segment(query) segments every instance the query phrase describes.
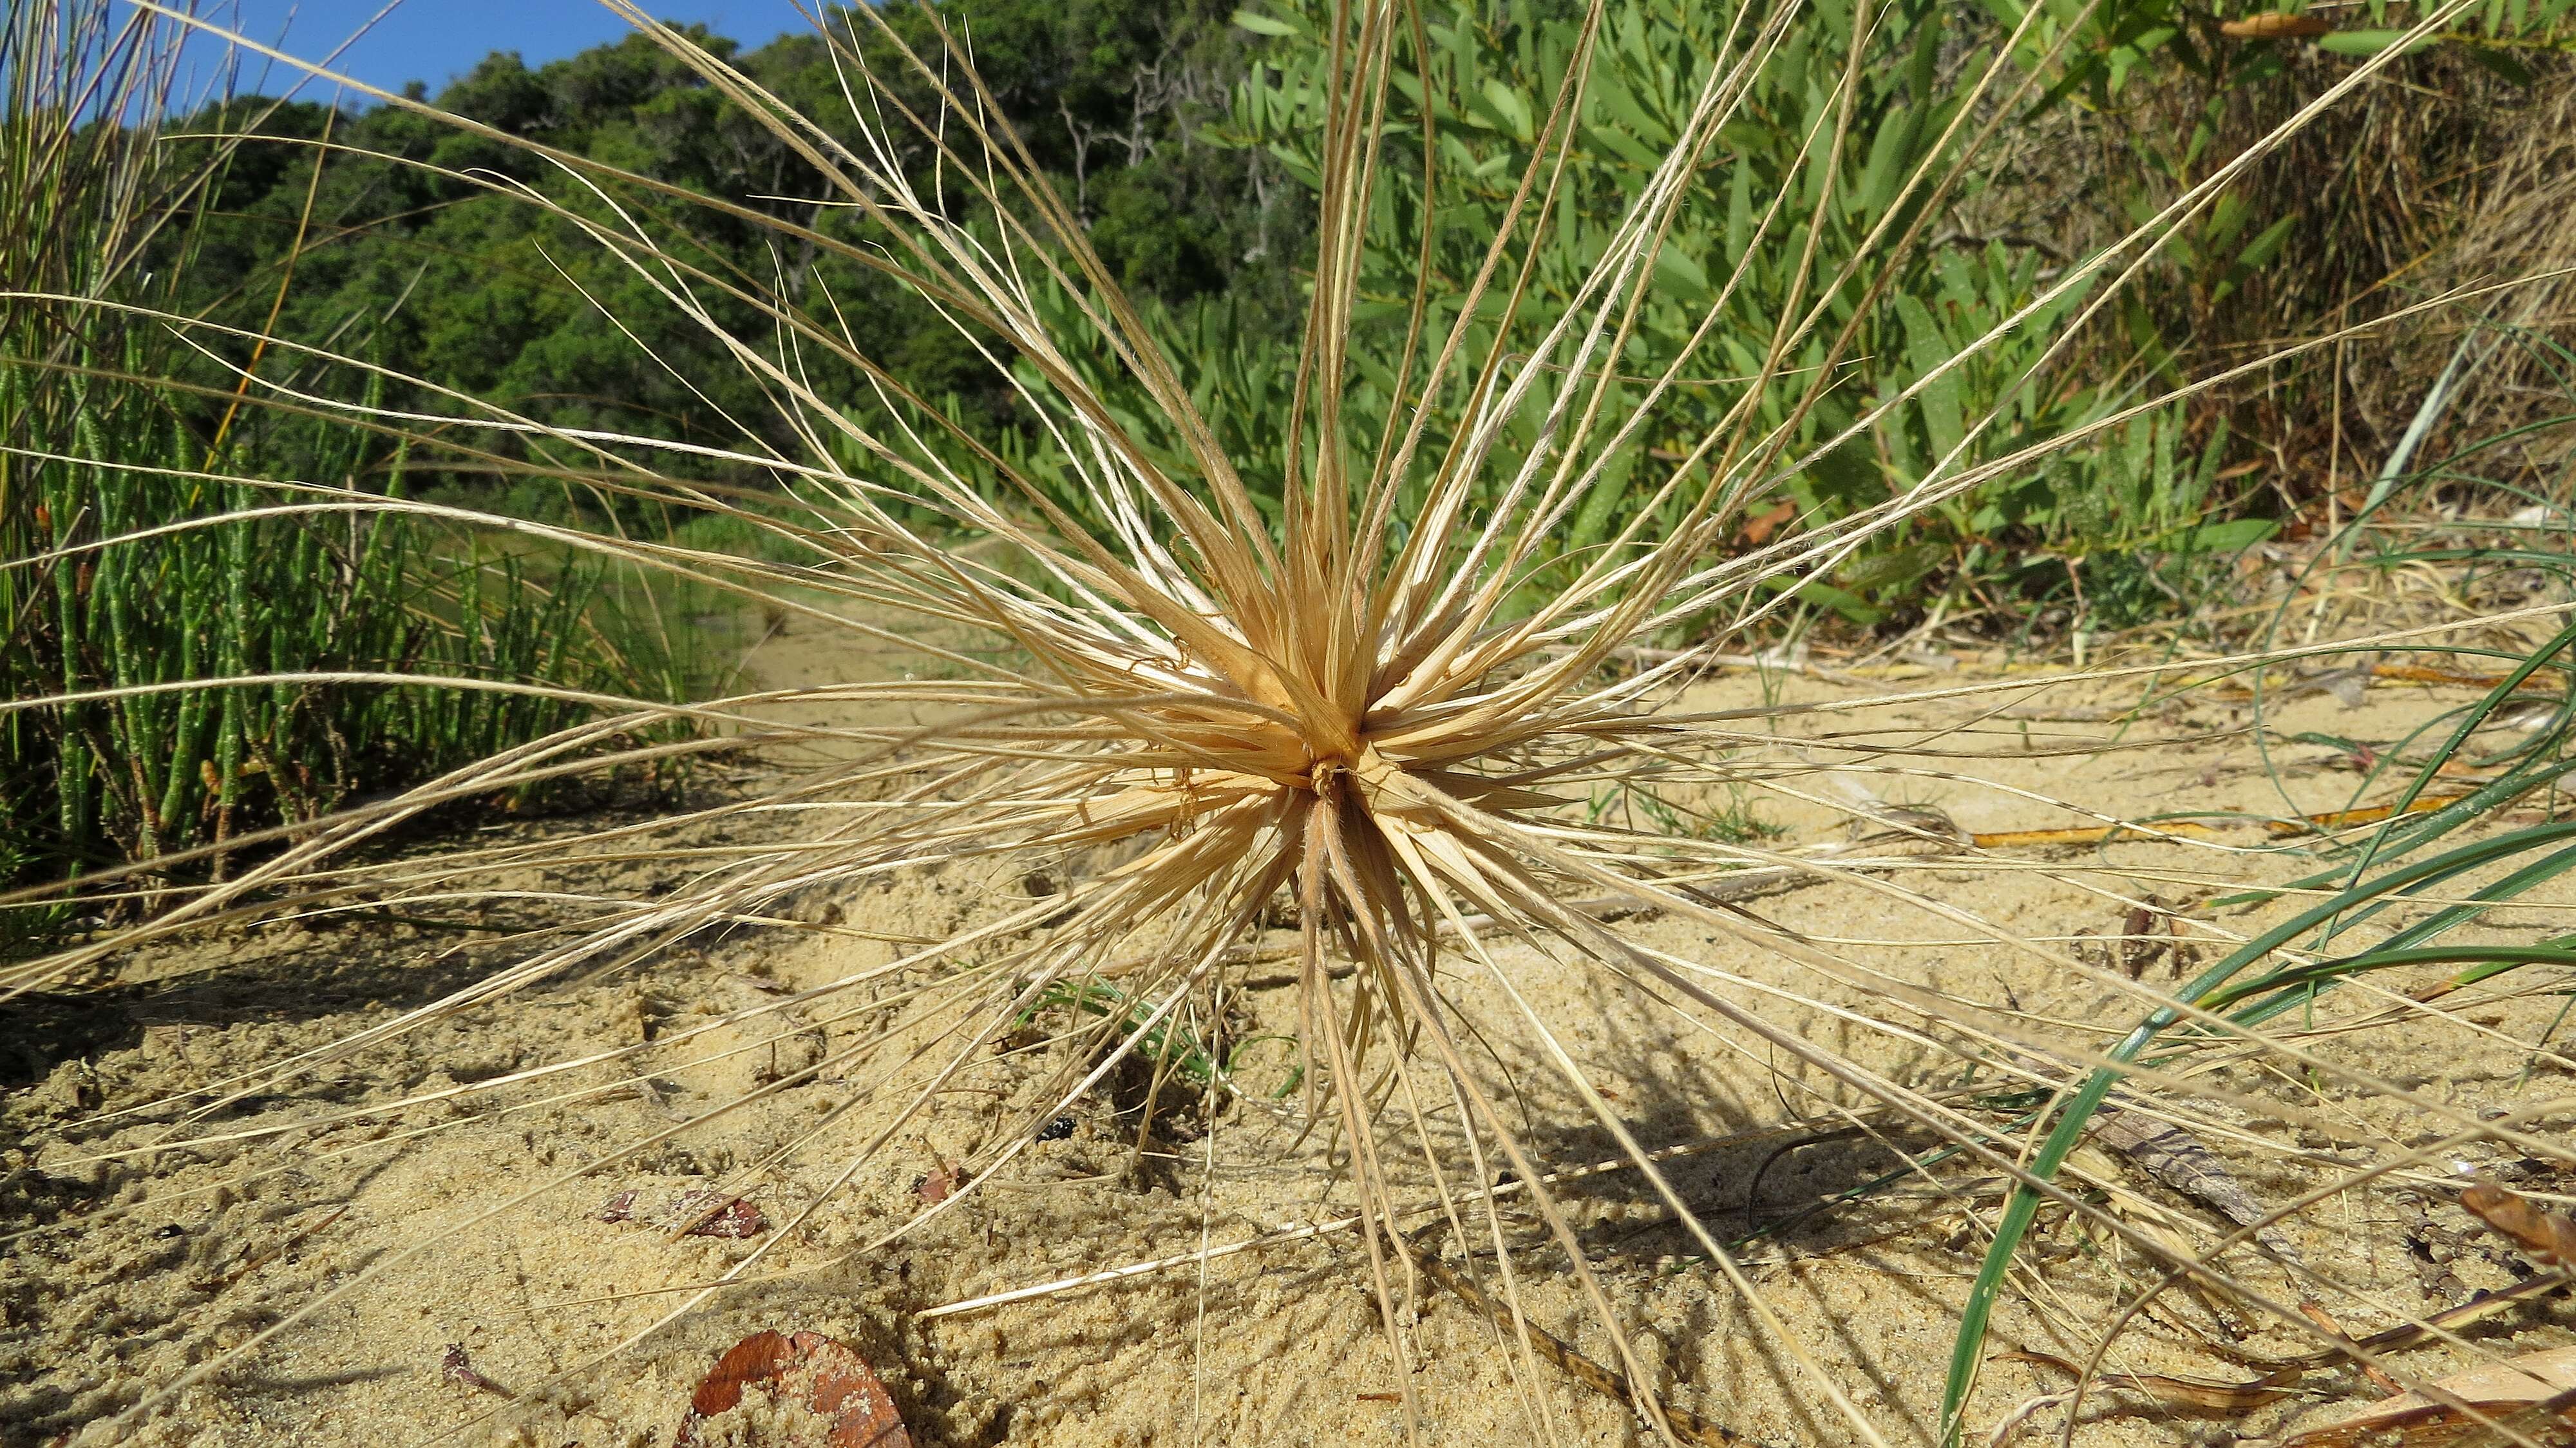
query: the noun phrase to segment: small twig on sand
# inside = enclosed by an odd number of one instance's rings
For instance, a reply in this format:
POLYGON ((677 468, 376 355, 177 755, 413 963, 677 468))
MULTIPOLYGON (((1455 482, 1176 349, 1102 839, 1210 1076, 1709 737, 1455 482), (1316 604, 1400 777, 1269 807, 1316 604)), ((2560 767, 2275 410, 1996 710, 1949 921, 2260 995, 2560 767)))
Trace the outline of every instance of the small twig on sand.
POLYGON ((441 1371, 443 1376, 465 1387, 497 1396, 506 1400, 515 1399, 516 1393, 486 1377, 473 1368, 465 1349, 461 1344, 449 1344, 442 1358, 441 1371))
POLYGON ((197 1284, 200 1290, 217 1291, 230 1287, 268 1263, 286 1254, 311 1237, 335 1223, 349 1211, 349 1205, 343 1204, 317 1220, 299 1229, 282 1241, 267 1249, 250 1254, 221 1278, 197 1284))
POLYGON ((2031 1398, 2019 1406, 1996 1426, 1988 1440, 1988 1448, 2001 1448, 2019 1429, 2023 1424, 2038 1413, 2070 1402, 2074 1397, 2073 1390, 2063 1390, 2031 1398))

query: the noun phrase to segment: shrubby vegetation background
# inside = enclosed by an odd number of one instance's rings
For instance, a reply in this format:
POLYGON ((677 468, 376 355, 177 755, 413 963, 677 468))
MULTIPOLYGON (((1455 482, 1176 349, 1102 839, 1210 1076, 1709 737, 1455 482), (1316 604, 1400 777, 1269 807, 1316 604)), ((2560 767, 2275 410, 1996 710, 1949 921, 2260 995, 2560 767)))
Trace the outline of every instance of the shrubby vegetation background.
MULTIPOLYGON (((1958 351, 2091 251, 2157 210, 2393 34, 2404 7, 2336 12, 2327 36, 2232 37, 2229 13, 2169 3, 2052 6, 2007 57, 2022 77, 2008 104, 1963 118, 1960 100, 2023 15, 2014 0, 1975 9, 1902 0, 1872 13, 1852 115, 1822 109, 1848 10, 1829 3, 1760 80, 1762 125, 1737 127, 1659 263, 1659 300, 1629 348, 1640 375, 1671 354, 1738 259, 1755 205, 1838 192, 1833 234, 1765 249, 1705 356, 1751 372, 1801 274, 1849 274, 1834 303, 1861 332, 1860 363, 1758 403, 1813 441, 1958 351), (1914 163, 1990 124, 2009 138, 1976 153, 1940 195, 1895 193, 1914 163), (1861 263, 1916 226, 1938 244, 1893 278, 1861 263)), ((549 423, 732 444, 778 424, 749 379, 615 256, 493 187, 532 188, 587 216, 657 205, 650 195, 604 197, 525 153, 389 107, 350 113, 243 97, 206 109, 182 129, 216 137, 255 129, 212 190, 182 294, 191 313, 259 318, 293 257, 280 331, 398 358, 405 372, 549 423)), ((1802 479, 1783 525, 1835 515, 1923 477, 1993 407, 2008 421, 1969 444, 1960 467, 2239 360, 2253 348, 2378 314, 2493 271, 2499 257, 2459 255, 2537 173, 2562 181, 2563 4, 2496 3, 2469 12, 2451 39, 2405 61, 2403 79, 2334 114, 2181 234, 2041 387, 2017 389, 2048 337, 1979 361, 1911 413, 1802 479)), ((1161 319, 1218 426, 1258 468, 1272 454, 1302 311, 1327 55, 1307 9, 1168 0, 1126 4, 961 0, 939 11, 970 48, 1000 115, 1083 220, 1114 277, 1161 319)), ((1954 579, 2005 611, 2054 594, 2119 626, 2172 607, 2177 584, 2134 556, 2232 549, 2381 462, 2429 378, 2327 360, 2146 420, 2090 457, 1998 487, 1812 586, 1818 602, 1861 624, 1922 613, 1954 579)), ((533 68, 501 53, 430 99, 468 120, 841 235, 864 230, 785 147, 645 38, 533 68)), ((1463 291, 1565 67, 1581 5, 1503 0, 1434 11, 1428 28, 1443 226, 1432 246, 1434 274, 1463 291)), ((1539 292, 1570 286, 1607 234, 1730 30, 1733 8, 1616 0, 1569 165, 1580 221, 1544 242, 1539 292)), ((917 395, 989 436, 1022 420, 1008 384, 975 344, 889 278, 691 217, 707 274, 814 300, 917 395)), ((1354 346, 1391 375, 1427 199, 1412 157, 1391 173, 1365 283, 1376 303, 1354 346)), ((822 42, 806 35, 735 57, 752 78, 830 130, 850 94, 822 42)), ((1737 399, 1715 378, 1685 391, 1661 447, 1737 399)), ((849 33, 896 94, 927 108, 883 36, 864 24, 849 33)), ((532 513, 554 505, 558 483, 533 477, 471 486, 532 513)), ((2424 325, 2410 359, 2437 369, 2475 307, 2424 325)), ((922 11, 889 13, 901 42, 934 54, 940 43, 922 11)), ((1418 80, 1398 75, 1391 146, 1426 103, 1418 80)), ((859 378, 829 376, 857 410, 876 405, 859 378)), ((919 144, 904 161, 927 188, 938 159, 919 144)), ((1578 547, 1613 519, 1576 522, 1578 547)))

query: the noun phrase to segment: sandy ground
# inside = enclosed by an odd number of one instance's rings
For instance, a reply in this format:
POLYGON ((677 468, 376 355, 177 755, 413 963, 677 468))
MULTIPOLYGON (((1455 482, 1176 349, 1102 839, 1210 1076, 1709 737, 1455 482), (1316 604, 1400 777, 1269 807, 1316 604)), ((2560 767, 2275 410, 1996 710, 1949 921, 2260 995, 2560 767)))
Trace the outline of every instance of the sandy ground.
MULTIPOLYGON (((955 868, 796 906, 802 926, 717 931, 611 973, 544 984, 227 1108, 222 1127, 304 1126, 224 1150, 158 1151, 170 1112, 94 1121, 372 1025, 495 969, 507 952, 469 911, 433 930, 363 918, 263 922, 132 958, 91 996, 11 1027, 20 1085, 1 1102, 0 1444, 109 1441, 102 1419, 301 1310, 259 1353, 185 1389, 129 1443, 665 1445, 709 1363, 748 1332, 815 1330, 853 1345, 879 1369, 924 1444, 1306 1444, 1404 1441, 1400 1386, 1357 1239, 1337 1232, 1002 1307, 922 1319, 935 1306, 1340 1216, 1324 1133, 1301 1131, 1285 1047, 1243 1053, 1235 1097, 1205 1114, 1187 1089, 1140 1144, 1134 1072, 1087 1094, 956 1208, 890 1246, 875 1240, 920 1205, 942 1165, 987 1152, 1047 1109, 1071 1049, 1042 1042, 979 1062, 809 1215, 872 1132, 830 1112, 852 1084, 827 1074, 682 1132, 686 1120, 883 1028, 883 1009, 838 1001, 698 1035, 632 1065, 444 1101, 418 1098, 544 1063, 681 1037, 694 1025, 884 962, 890 937, 951 930, 1023 900, 1029 882, 955 868), (674 1236, 648 1223, 673 1200, 721 1182, 764 1213, 752 1236, 674 1236), (757 1277, 628 1346, 699 1284, 765 1246, 757 1277)), ((2239 732, 2247 710, 2215 699, 2123 729, 2102 716, 2112 691, 2022 701, 2016 717, 1973 718, 1994 699, 1799 718, 1785 732, 1935 741, 1910 775, 1803 775, 1789 789, 1940 809, 1972 832, 2083 823, 2047 799, 2077 799, 2109 816, 2334 809, 2352 802, 2350 752, 2300 733, 2386 747, 2466 693, 2381 685, 2353 706, 2324 692, 2277 706, 2268 763, 2239 732)), ((1698 1142, 1813 1119, 1804 1133, 1715 1148, 1673 1163, 1672 1183, 1723 1234, 1778 1222, 1932 1144, 1896 1123, 1843 1131, 1858 1095, 1739 1032, 1695 1026, 1594 969, 1514 950, 1509 977, 1647 1144, 1698 1142)), ((2472 1114, 2570 1097, 2566 1060, 2537 1048, 2564 1005, 2565 972, 2530 969, 2387 1031, 2342 1029, 2392 1013, 2389 993, 2330 996, 2300 1041, 2329 1069, 2212 1065, 2198 1083, 2231 1095, 2204 1141, 2259 1201, 2289 1202, 2345 1161, 2393 1159, 2456 1125, 2337 1079, 2349 1067, 2472 1114)), ((1952 1327, 2002 1192, 1996 1174, 1955 1161, 1746 1245, 1741 1262, 1761 1301, 1892 1442, 1932 1441, 1952 1327)), ((1657 1391, 1754 1443, 1848 1443, 1854 1434, 1634 1172, 1610 1172, 1562 1188, 1575 1225, 1657 1391)), ((2466 1166, 2552 1191, 2559 1168, 2515 1147, 2472 1142, 2368 1192, 2332 1197, 2284 1225, 2311 1278, 2239 1245, 2223 1259, 2248 1288, 2284 1303, 2324 1296, 2348 1332, 2368 1332, 2530 1271, 2426 1182, 2466 1166)), ((2204 842, 1998 849, 1880 877, 2010 931, 2112 960, 2132 900, 2205 903, 2219 882, 2280 881, 2302 866, 2241 825, 2204 842)), ((1860 882, 1811 885, 1753 903, 1767 918, 1925 990, 2013 1003, 2076 1041, 2104 1042, 2139 1010, 2105 979, 1976 940, 1970 928, 1860 882)), ((1421 1279, 1402 1310, 1427 1437, 1448 1442, 1650 1442, 1630 1411, 1542 1364, 1519 1374, 1486 1317, 1421 1279)), ((2053 1210, 1998 1320, 1993 1346, 2087 1359, 2113 1316, 2160 1275, 2135 1242, 2053 1210)), ((1961 1084, 1956 1056, 1831 1016, 1839 997, 1794 965, 1694 924, 1652 917, 1628 923, 1649 944, 1732 974, 1714 988, 1921 1090, 1961 1084)), ((2241 1381, 2251 1360, 2313 1346, 2223 1293, 2161 1292, 2112 1341, 2110 1368, 2241 1381)), ((1462 973, 1455 988, 1471 1016, 1495 1023, 1485 1085, 1516 1099, 1534 1149, 1558 1167, 1606 1159, 1613 1144, 1537 1057, 1496 984, 1462 973)), ((2083 1444, 2222 1442, 2325 1420, 2381 1391, 2340 1369, 2253 1413, 2180 1417, 2118 1390, 2095 1394, 2074 1431, 2083 1444)), ((2078 1152, 2092 1198, 2133 1229, 2201 1253, 2229 1228, 2218 1212, 2098 1145, 2078 1152)), ((1612 1354, 1571 1273, 1522 1213, 1516 1265, 1534 1318, 1599 1359, 1612 1354)), ((2395 1363, 2410 1373, 2576 1341, 2570 1308, 2547 1302, 2395 1363)), ((686 868, 571 846, 527 888, 605 895, 670 889, 686 868)), ((1700 687, 1694 707, 1863 697, 1961 675, 1911 682, 1731 676, 1700 687)), ((1973 1442, 2066 1379, 2042 1363, 1991 1358, 1967 1417, 1973 1442)), ((1297 1029, 1285 966, 1252 962, 1231 997, 1233 1039, 1297 1029)), ((861 666, 793 630, 754 657, 762 682, 796 685, 861 666)), ((2562 930, 2576 890, 2552 885, 2465 937, 2515 942, 2562 930)), ((1758 787, 1743 802, 1791 843, 1841 837, 1832 809, 1758 787)), ((2278 906, 2197 913, 2239 937, 2280 917, 2278 906)), ((510 839, 597 828, 598 816, 494 825, 510 839)), ((2043 1408, 2012 1442, 2052 1441, 2065 1413, 2043 1408)), ((2561 1139, 2569 1117, 2543 1113, 2527 1129, 2561 1139)), ((1417 1166, 1397 1195, 1433 1200, 1417 1166)), ((722 1441, 816 1442, 784 1430, 722 1441)))

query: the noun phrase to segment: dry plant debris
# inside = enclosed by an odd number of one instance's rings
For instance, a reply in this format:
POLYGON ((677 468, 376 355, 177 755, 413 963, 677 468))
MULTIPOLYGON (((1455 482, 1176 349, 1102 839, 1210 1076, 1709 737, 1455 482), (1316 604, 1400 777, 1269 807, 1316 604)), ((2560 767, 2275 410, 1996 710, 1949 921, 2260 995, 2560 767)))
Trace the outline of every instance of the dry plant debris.
POLYGON ((2562 1269, 2576 1267, 2576 1219, 2564 1212, 2547 1209, 2525 1197, 2493 1183, 2481 1181, 2462 1192, 2461 1206, 2494 1230, 2514 1240, 2537 1264, 2562 1269))
POLYGON ((913 1448, 913 1440, 896 1405, 875 1372, 853 1348, 821 1334, 804 1330, 791 1335, 765 1330, 746 1337, 726 1351, 693 1392, 690 1405, 673 1438, 673 1448, 695 1448, 717 1432, 716 1421, 740 1409, 748 1392, 764 1393, 819 1417, 819 1437, 800 1442, 753 1431, 752 1437, 729 1439, 751 1448, 913 1448))
POLYGON ((514 1399, 518 1396, 515 1392, 484 1375, 473 1366, 469 1355, 463 1344, 449 1344, 443 1353, 440 1368, 442 1377, 460 1386, 507 1400, 514 1399))
POLYGON ((2454 1445, 2535 1444, 2561 1448, 2576 1436, 2576 1347, 2530 1353, 2445 1376, 2422 1390, 2396 1395, 2331 1424, 2298 1433, 2282 1441, 2279 1448, 2450 1448, 2454 1445))
POLYGON ((2259 39, 2311 38, 2332 33, 2335 25, 2323 16, 2273 12, 2230 19, 2220 23, 2220 33, 2232 39, 2254 40, 2259 39))
POLYGON ((596 1220, 607 1223, 640 1223, 680 1235, 748 1239, 769 1230, 765 1215, 750 1201, 705 1188, 684 1192, 650 1212, 638 1212, 639 1189, 625 1189, 611 1195, 593 1214, 596 1220))

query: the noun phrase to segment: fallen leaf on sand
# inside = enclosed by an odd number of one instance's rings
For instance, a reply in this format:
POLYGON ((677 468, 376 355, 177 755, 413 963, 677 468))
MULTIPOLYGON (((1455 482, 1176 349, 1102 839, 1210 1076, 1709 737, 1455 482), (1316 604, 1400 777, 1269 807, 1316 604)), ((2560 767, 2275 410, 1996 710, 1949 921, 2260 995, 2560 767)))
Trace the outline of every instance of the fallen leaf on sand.
POLYGON ((761 1331, 728 1348, 692 1395, 690 1407, 673 1440, 673 1448, 695 1448, 708 1421, 740 1408, 747 1388, 764 1385, 773 1397, 796 1403, 824 1421, 818 1439, 757 1439, 766 1448, 914 1448, 911 1437, 883 1383, 855 1350, 820 1333, 761 1331))
POLYGON ((925 1204, 935 1205, 944 1201, 966 1185, 969 1178, 962 1165, 955 1163, 942 1163, 916 1181, 913 1188, 914 1194, 925 1204))
POLYGON ((2549 1211, 2528 1199, 2495 1184, 2481 1181, 2462 1192, 2460 1205, 2492 1229, 2514 1240, 2533 1260, 2543 1266, 2576 1267, 2576 1221, 2564 1213, 2549 1211))
POLYGON ((2576 1348, 2558 1348, 2475 1367, 2434 1382, 2442 1397, 2466 1405, 2466 1412, 2428 1394, 2411 1392, 2385 1399, 2339 1421, 2283 1439, 2280 1448, 2440 1448, 2444 1445, 2525 1442, 2565 1445, 2576 1440, 2576 1348))

